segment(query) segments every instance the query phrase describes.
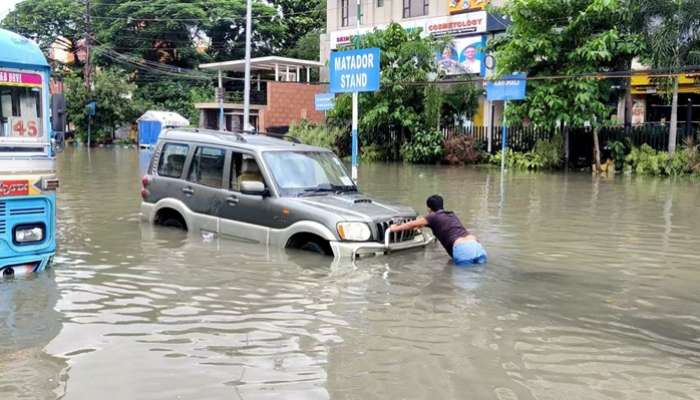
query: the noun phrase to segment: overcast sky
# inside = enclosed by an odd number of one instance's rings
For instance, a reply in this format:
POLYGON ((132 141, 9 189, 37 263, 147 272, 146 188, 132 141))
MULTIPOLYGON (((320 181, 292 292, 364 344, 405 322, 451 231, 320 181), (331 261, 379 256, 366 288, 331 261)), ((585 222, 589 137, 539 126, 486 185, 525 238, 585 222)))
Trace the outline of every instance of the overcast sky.
POLYGON ((0 0, 0 19, 4 18, 14 7, 14 5, 22 1, 23 0, 0 0))

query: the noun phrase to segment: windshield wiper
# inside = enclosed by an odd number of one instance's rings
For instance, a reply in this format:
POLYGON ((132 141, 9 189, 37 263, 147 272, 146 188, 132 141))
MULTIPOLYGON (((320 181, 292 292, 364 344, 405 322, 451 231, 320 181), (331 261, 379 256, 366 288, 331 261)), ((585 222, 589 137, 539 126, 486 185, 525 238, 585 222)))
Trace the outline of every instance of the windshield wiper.
POLYGON ((333 189, 339 193, 348 192, 356 192, 358 191, 356 186, 352 185, 332 185, 333 189))
POLYGON ((303 192, 299 193, 299 197, 306 194, 325 193, 329 192, 333 192, 337 191, 333 188, 331 187, 320 186, 316 186, 318 187, 308 188, 304 189, 303 192))

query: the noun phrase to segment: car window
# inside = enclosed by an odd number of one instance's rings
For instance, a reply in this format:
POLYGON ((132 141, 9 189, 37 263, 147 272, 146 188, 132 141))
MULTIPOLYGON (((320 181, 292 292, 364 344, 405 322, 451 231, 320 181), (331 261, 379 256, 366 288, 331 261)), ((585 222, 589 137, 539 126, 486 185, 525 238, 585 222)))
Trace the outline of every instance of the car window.
POLYGON ((240 192, 240 183, 243 181, 258 181, 264 183, 264 179, 255 158, 251 155, 238 152, 233 152, 232 155, 230 179, 230 189, 237 192, 240 192))
POLYGON ((198 147, 195 152, 194 156, 192 160, 188 176, 188 180, 192 182, 212 187, 218 188, 222 187, 224 165, 225 163, 225 152, 223 149, 210 147, 198 147))
POLYGON ((171 143, 166 143, 161 151, 161 155, 158 166, 158 175, 168 177, 177 178, 181 177, 184 167, 185 161, 187 157, 189 146, 185 144, 171 143))

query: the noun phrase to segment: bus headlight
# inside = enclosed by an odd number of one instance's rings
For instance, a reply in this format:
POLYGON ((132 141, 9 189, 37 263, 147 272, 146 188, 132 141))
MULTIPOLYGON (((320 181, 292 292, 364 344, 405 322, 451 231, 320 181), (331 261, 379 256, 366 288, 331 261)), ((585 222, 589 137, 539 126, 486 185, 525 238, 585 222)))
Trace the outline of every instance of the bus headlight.
POLYGON ((369 227, 367 224, 360 222, 342 222, 337 224, 337 231, 339 235, 342 240, 355 241, 368 241, 371 237, 371 232, 369 227))
POLYGON ((21 225, 14 228, 14 240, 15 244, 23 245, 24 244, 29 244, 43 241, 45 234, 45 228, 44 224, 33 224, 29 225, 21 225))

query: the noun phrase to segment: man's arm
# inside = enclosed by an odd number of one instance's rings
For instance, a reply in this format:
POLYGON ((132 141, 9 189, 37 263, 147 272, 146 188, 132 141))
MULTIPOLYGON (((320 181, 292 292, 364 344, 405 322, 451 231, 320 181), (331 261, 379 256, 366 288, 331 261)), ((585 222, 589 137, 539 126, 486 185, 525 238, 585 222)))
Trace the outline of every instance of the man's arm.
POLYGON ((415 229, 422 228, 428 225, 427 220, 423 217, 419 217, 412 221, 402 224, 395 224, 390 226, 390 231, 394 232, 398 232, 402 231, 415 229))

